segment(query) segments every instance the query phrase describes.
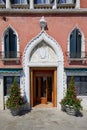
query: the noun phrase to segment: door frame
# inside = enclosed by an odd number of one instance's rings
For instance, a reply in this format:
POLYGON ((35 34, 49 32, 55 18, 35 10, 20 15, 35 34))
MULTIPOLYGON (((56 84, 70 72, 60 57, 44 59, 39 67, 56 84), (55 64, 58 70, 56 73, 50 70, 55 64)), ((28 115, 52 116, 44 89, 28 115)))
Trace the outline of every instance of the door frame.
POLYGON ((52 90, 53 88, 52 95, 52 99, 53 107, 57 107, 57 68, 51 67, 44 67, 38 68, 40 67, 33 67, 35 68, 30 68, 30 107, 32 108, 34 105, 34 90, 35 76, 35 71, 39 71, 42 72, 40 71, 45 72, 43 71, 51 72, 52 70, 53 75, 52 80, 53 78, 52 86, 53 86, 52 90))

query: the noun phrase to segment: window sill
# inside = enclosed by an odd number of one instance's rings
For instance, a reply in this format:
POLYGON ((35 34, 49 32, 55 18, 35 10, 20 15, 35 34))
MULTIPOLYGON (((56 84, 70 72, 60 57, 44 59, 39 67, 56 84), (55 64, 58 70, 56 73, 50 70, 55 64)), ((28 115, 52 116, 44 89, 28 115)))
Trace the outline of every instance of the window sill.
POLYGON ((68 58, 69 63, 71 63, 73 61, 77 62, 82 61, 83 65, 86 61, 86 58, 84 57, 82 58, 68 58))
POLYGON ((16 60, 20 58, 18 58, 3 58, 3 60, 16 60))
POLYGON ((20 57, 18 58, 2 58, 3 63, 8 62, 14 62, 19 63, 20 61, 20 57))

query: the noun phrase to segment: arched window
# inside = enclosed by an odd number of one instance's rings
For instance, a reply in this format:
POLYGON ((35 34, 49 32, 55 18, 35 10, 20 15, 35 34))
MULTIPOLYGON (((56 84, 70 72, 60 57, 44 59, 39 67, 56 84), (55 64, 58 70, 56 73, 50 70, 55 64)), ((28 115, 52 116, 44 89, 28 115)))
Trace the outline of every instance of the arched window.
POLYGON ((81 58, 81 40, 82 36, 79 30, 80 29, 75 28, 70 35, 70 58, 81 58))
POLYGON ((4 38, 4 57, 7 58, 16 58, 17 56, 17 37, 14 31, 10 28, 8 28, 5 33, 4 38))
POLYGON ((50 4, 50 0, 34 0, 34 3, 37 4, 50 4))
POLYGON ((13 4, 27 4, 27 0, 13 0, 13 4))

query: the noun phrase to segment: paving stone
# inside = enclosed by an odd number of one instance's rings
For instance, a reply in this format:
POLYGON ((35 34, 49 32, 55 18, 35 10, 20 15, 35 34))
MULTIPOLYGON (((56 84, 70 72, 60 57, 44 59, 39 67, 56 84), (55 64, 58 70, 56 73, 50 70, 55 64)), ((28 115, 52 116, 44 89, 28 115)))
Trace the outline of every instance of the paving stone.
POLYGON ((59 130, 57 129, 62 130, 87 130, 87 111, 83 111, 83 116, 81 117, 77 117, 68 115, 65 113, 61 111, 54 109, 48 109, 42 110, 44 109, 40 110, 36 109, 28 113, 23 114, 25 115, 19 116, 15 116, 17 117, 12 116, 10 112, 8 110, 2 111, 0 111, 0 130, 59 130))

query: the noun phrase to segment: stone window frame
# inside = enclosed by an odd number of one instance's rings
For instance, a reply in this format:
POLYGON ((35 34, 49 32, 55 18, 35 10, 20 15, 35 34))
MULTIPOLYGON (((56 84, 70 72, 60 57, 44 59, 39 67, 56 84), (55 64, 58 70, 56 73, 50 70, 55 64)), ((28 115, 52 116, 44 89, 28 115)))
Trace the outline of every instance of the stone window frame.
POLYGON ((68 43, 67 50, 68 54, 67 55, 69 60, 70 58, 70 36, 73 31, 73 30, 77 28, 80 32, 82 37, 81 38, 81 60, 83 57, 83 60, 86 56, 85 49, 85 39, 84 34, 81 29, 77 26, 75 26, 70 32, 68 36, 68 43))
POLYGON ((20 57, 20 53, 18 53, 19 52, 20 52, 19 39, 18 34, 14 28, 10 25, 11 26, 9 26, 3 31, 2 38, 2 60, 5 56, 5 52, 4 47, 5 43, 4 45, 4 38, 6 33, 9 28, 11 28, 15 34, 17 38, 17 51, 17 57, 20 57))

